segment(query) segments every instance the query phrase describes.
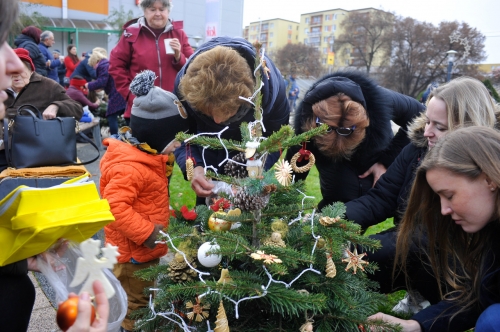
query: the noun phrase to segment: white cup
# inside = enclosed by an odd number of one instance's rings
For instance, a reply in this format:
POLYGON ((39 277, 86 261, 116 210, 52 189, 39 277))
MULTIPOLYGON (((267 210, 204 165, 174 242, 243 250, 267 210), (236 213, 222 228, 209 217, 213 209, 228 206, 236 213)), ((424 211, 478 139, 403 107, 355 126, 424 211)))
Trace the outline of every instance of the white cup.
POLYGON ((173 39, 164 39, 165 48, 166 52, 166 54, 173 54, 175 53, 173 49, 170 45, 170 41, 173 39))

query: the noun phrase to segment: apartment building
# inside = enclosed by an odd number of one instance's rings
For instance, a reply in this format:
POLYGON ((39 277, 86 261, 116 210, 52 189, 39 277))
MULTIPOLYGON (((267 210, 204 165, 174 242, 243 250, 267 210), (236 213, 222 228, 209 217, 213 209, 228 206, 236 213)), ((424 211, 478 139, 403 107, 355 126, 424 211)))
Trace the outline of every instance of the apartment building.
POLYGON ((252 22, 246 27, 245 27, 243 32, 244 38, 253 43, 253 42, 258 41, 262 43, 265 48, 267 53, 272 54, 287 44, 292 43, 298 43, 299 39, 298 35, 299 31, 299 23, 297 22, 281 19, 272 19, 252 22))
MULTIPOLYGON (((320 52, 321 56, 321 62, 324 66, 332 69, 336 69, 350 66, 356 59, 356 52, 346 45, 340 48, 334 47, 336 39, 344 33, 341 23, 346 19, 349 13, 356 12, 365 13, 379 10, 372 8, 367 8, 349 11, 339 8, 334 9, 316 12, 301 14, 299 31, 298 42, 317 48, 320 52)), ((375 66, 382 61, 376 58, 373 65, 375 66)))
MULTIPOLYGON (((35 11, 48 18, 49 22, 41 29, 53 31, 56 42, 52 49, 60 49, 66 56, 66 48, 68 44, 76 44, 79 53, 85 52, 95 47, 102 47, 110 51, 116 44, 120 35, 120 31, 106 22, 108 18, 113 12, 121 10, 124 14, 130 11, 134 17, 142 16, 143 12, 140 6, 141 0, 20 0, 23 10, 28 13, 35 11)), ((190 44, 194 47, 215 36, 241 36, 241 28, 243 24, 243 0, 170 0, 172 7, 170 11, 170 18, 175 21, 182 21, 184 30, 188 36, 190 44)))

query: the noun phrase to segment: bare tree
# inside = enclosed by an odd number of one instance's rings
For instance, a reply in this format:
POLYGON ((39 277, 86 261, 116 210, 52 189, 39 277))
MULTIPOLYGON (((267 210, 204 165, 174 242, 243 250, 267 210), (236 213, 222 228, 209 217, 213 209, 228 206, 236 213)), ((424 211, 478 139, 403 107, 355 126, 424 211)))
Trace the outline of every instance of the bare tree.
POLYGON ((467 23, 449 22, 442 22, 437 27, 429 23, 418 21, 412 18, 397 17, 392 36, 392 53, 389 66, 384 71, 383 85, 405 94, 415 97, 433 81, 444 82, 446 77, 448 61, 446 51, 453 50, 458 51, 453 72, 454 74, 478 76, 477 63, 484 59, 484 37, 477 29, 470 27, 467 23))
POLYGON ((320 75, 323 70, 320 60, 320 56, 319 52, 316 48, 299 43, 300 44, 287 44, 276 52, 275 61, 282 74, 295 74, 303 76, 312 76, 316 77, 320 75))
POLYGON ((119 9, 113 8, 111 10, 110 15, 104 20, 109 24, 113 27, 113 28, 121 31, 121 32, 120 36, 123 32, 123 27, 126 23, 134 18, 134 14, 132 10, 125 11, 123 5, 120 5, 119 9))
POLYGON ((20 10, 19 15, 17 20, 10 30, 9 33, 9 40, 12 41, 19 35, 24 28, 31 25, 40 28, 40 29, 49 22, 49 19, 41 14, 38 10, 44 5, 40 4, 20 2, 20 10))
POLYGON ((347 47, 351 48, 352 66, 360 68, 366 68, 366 72, 370 73, 376 59, 379 58, 378 65, 383 65, 384 59, 386 59, 390 53, 390 36, 393 28, 394 14, 379 10, 368 12, 351 12, 341 24, 344 33, 339 36, 335 43, 337 52, 343 48, 347 47))

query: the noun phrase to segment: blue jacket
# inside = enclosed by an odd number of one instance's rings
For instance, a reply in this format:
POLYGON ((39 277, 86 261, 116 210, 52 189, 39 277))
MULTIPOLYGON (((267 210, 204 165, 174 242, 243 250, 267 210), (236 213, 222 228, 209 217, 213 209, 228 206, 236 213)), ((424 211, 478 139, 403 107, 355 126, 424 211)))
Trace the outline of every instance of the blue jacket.
POLYGON ((295 100, 298 98, 300 91, 299 87, 297 84, 296 79, 290 76, 289 81, 289 85, 291 82, 290 90, 289 88, 288 98, 291 100, 295 100), (295 94, 292 93, 295 92, 295 94))
MULTIPOLYGON (((280 129, 282 125, 288 124, 290 111, 287 99, 285 85, 281 74, 278 69, 269 58, 265 56, 266 63, 270 71, 270 76, 269 80, 263 75, 262 101, 263 115, 263 120, 266 131, 263 135, 268 136, 280 129)), ((199 54, 217 46, 223 46, 230 47, 239 52, 239 54, 245 58, 253 72, 255 60, 255 50, 249 42, 241 38, 217 37, 202 45, 188 60, 176 77, 174 88, 174 92, 182 101, 183 97, 178 88, 180 82, 191 62, 199 54)), ((183 105, 189 116, 191 133, 197 133, 208 132, 215 133, 221 131, 226 125, 215 123, 212 118, 194 110, 187 102, 183 101, 183 105)), ((249 122, 254 121, 254 113, 251 109, 245 116, 227 125, 229 128, 220 137, 239 141, 241 140, 240 124, 243 122, 249 122)), ((205 159, 208 164, 218 169, 219 174, 224 174, 224 165, 219 167, 218 164, 227 157, 224 150, 211 150, 207 149, 205 152, 205 159)), ((186 150, 183 145, 174 152, 178 164, 185 175, 186 150)), ((191 156, 196 160, 196 165, 203 166, 202 151, 202 147, 191 145, 191 156)), ((280 154, 275 153, 268 156, 264 169, 269 169, 276 161, 280 154)), ((230 155, 235 155, 236 151, 230 155)))
POLYGON ((91 66, 88 63, 91 53, 91 51, 90 51, 86 53, 85 58, 81 61, 79 63, 75 69, 70 77, 70 79, 74 77, 74 76, 78 76, 82 77, 88 82, 93 81, 91 80, 96 79, 96 70, 91 66))
POLYGON ((47 72, 48 70, 47 77, 52 79, 59 83, 59 78, 58 74, 57 69, 61 64, 61 61, 59 60, 54 59, 52 53, 48 48, 43 42, 39 42, 38 46, 41 52, 45 57, 46 59, 51 61, 50 67, 48 69, 46 66, 47 72))
POLYGON ((108 73, 109 67, 109 59, 102 59, 98 64, 96 70, 97 76, 96 80, 88 83, 88 87, 90 91, 92 91, 100 89, 104 89, 109 98, 106 116, 114 114, 120 111, 124 111, 126 107, 126 102, 124 98, 117 91, 113 77, 108 73))

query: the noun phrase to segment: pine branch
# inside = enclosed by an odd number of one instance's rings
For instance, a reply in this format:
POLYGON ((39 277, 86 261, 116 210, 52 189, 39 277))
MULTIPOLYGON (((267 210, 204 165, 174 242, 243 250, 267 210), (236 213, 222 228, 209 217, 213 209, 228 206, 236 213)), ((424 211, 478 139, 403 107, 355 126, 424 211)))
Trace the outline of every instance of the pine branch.
POLYGON ((187 143, 202 146, 206 146, 212 149, 223 149, 225 145, 225 147, 229 150, 244 152, 246 148, 241 146, 240 142, 232 141, 234 140, 221 139, 214 137, 202 136, 192 137, 196 135, 187 134, 183 132, 180 132, 176 134, 175 138, 180 142, 190 139, 187 143))

